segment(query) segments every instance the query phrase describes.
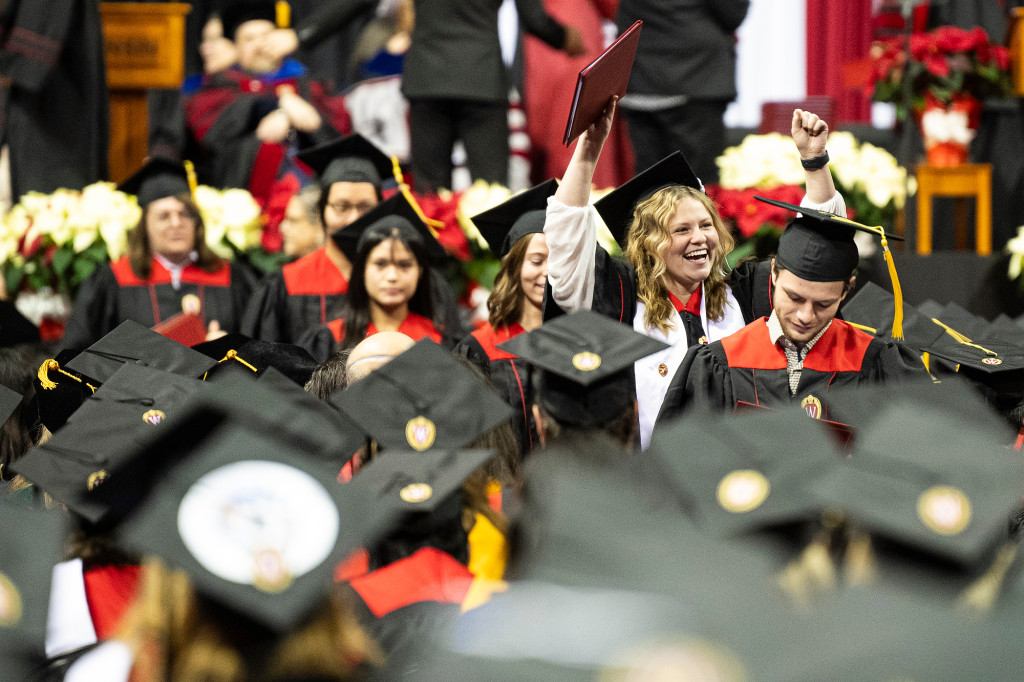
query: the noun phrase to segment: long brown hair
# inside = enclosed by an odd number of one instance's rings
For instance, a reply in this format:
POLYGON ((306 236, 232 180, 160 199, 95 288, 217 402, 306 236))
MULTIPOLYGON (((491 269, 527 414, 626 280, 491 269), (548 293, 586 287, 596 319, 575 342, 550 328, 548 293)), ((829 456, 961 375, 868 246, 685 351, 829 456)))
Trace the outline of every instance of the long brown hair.
POLYGON ((649 198, 639 203, 635 209, 634 218, 627 235, 626 256, 637 271, 637 296, 645 305, 644 325, 649 328, 654 327, 667 335, 673 310, 663 278, 667 270, 663 255, 672 242, 669 227, 680 201, 688 198, 697 200, 707 209, 719 239, 719 245, 712 266, 711 272, 704 282, 707 316, 710 321, 722 319, 726 302, 727 256, 736 245, 710 198, 702 192, 686 186, 672 185, 656 192, 649 198))
MULTIPOLYGON (((129 263, 134 274, 141 279, 148 279, 151 274, 152 256, 146 227, 149 205, 147 204, 138 223, 127 235, 129 263)), ((222 268, 223 261, 206 245, 205 228, 199 209, 188 192, 175 195, 175 198, 182 202, 195 225, 195 239, 194 250, 199 254, 195 265, 208 272, 214 272, 222 268)))
POLYGON ((527 251, 532 240, 533 232, 517 240, 502 260, 491 295, 488 299, 489 323, 495 328, 506 326, 519 322, 523 313, 523 302, 524 294, 521 281, 521 273, 527 251))

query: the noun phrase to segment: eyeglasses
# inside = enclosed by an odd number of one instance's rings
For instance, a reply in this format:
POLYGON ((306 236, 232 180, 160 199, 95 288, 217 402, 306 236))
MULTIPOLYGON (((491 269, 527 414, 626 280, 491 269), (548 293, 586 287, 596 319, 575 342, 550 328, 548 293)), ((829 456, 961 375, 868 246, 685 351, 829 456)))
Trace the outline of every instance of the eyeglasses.
POLYGON ((342 214, 350 212, 354 210, 361 216, 376 206, 368 202, 351 203, 342 201, 344 202, 327 203, 327 206, 337 213, 342 214))

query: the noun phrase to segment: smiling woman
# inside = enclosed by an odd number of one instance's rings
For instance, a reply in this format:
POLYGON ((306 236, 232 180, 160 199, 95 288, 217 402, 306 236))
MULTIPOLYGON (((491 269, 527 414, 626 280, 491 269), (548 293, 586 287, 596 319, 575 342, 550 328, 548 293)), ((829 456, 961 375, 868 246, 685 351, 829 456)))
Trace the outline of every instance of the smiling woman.
MULTIPOLYGON (((580 138, 562 182, 549 204, 544 230, 550 251, 549 278, 552 293, 545 316, 589 308, 631 325, 637 331, 668 344, 670 348, 637 361, 635 367, 641 447, 646 448, 670 382, 690 347, 716 341, 737 331, 755 319, 772 313, 770 263, 744 262, 729 272, 725 261, 735 242, 682 154, 676 151, 601 199, 593 207, 589 206, 591 179, 603 145, 609 133, 615 108, 614 101, 599 120, 580 138), (625 248, 626 261, 613 259, 595 243, 599 215, 625 248)), ((827 125, 812 113, 795 110, 791 134, 804 162, 809 205, 833 212, 845 211, 827 168, 827 125)))

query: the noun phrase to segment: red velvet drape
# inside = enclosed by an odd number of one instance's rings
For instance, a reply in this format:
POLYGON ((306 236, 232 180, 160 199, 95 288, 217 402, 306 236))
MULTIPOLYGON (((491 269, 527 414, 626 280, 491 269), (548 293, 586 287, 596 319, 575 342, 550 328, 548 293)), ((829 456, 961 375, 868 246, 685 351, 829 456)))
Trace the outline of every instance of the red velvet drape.
POLYGON ((827 95, 834 99, 836 123, 855 121, 860 122, 870 120, 870 107, 869 98, 858 91, 846 88, 843 77, 843 65, 867 56, 872 37, 871 0, 807 0, 806 21, 807 41, 807 95, 827 95))

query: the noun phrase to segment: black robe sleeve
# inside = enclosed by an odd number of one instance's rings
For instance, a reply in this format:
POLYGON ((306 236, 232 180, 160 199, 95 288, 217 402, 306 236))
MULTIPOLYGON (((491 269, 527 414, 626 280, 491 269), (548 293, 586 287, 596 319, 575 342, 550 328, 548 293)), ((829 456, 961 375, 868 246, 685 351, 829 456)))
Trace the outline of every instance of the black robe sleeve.
POLYGON ((731 271, 728 282, 730 288, 740 307, 744 320, 748 325, 752 320, 771 315, 773 307, 772 302, 771 275, 771 260, 765 261, 745 261, 739 264, 731 271))
POLYGON ((289 340, 286 328, 288 294, 283 275, 279 270, 266 276, 255 288, 246 306, 241 325, 241 333, 252 338, 269 342, 281 342, 289 340))
POLYGON ((875 338, 870 344, 863 360, 861 373, 863 381, 875 383, 930 382, 931 379, 924 366, 919 354, 907 346, 897 341, 875 338))
MULTIPOLYGON (((613 258, 601 246, 596 246, 595 277, 595 286, 591 310, 631 326, 636 310, 636 279, 634 267, 626 261, 613 258)), ((554 301, 549 282, 546 286, 543 307, 544 321, 550 320, 565 313, 554 301)))
POLYGON ((441 333, 444 345, 453 349, 466 335, 466 330, 461 317, 454 292, 442 273, 435 268, 431 268, 432 303, 434 308, 433 321, 441 333))
POLYGON ((235 326, 238 328, 227 331, 240 331, 244 314, 251 299, 256 285, 256 279, 250 268, 233 260, 230 264, 231 272, 231 299, 234 312, 235 326))
POLYGON ((685 412, 694 410, 707 412, 731 410, 735 405, 736 401, 728 376, 729 368, 721 343, 716 342, 706 345, 698 345, 690 347, 671 381, 656 422, 656 427, 681 415, 685 412))
POLYGON ((62 342, 62 348, 84 349, 112 330, 120 323, 118 300, 119 287, 109 263, 103 263, 84 281, 80 288, 67 321, 62 342))

